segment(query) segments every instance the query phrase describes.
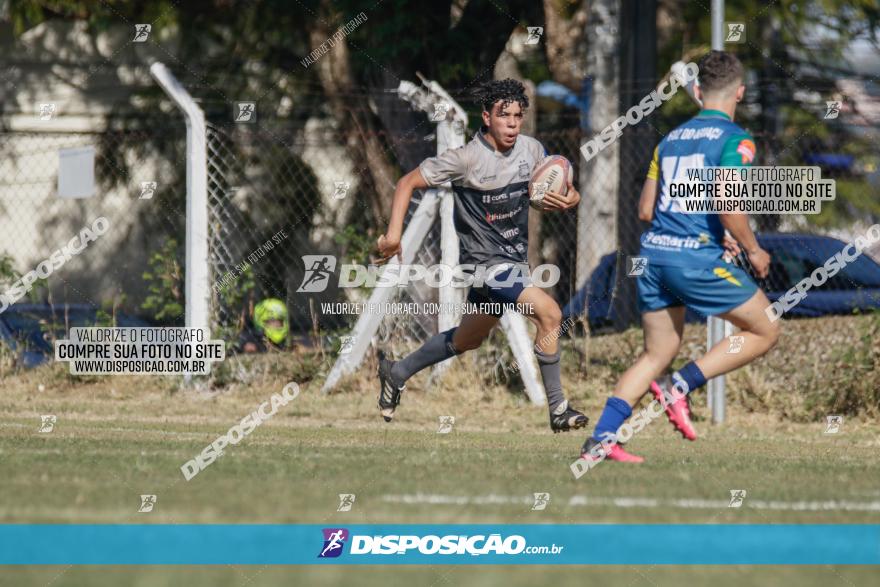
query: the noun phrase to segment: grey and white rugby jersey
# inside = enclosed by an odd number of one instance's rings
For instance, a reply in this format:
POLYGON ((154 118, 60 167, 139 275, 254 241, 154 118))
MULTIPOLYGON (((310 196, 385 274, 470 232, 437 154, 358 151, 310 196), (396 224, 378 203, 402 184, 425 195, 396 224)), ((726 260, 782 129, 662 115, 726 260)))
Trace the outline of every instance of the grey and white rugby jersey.
POLYGON ((520 134, 512 148, 503 153, 495 150, 485 138, 481 129, 468 144, 423 161, 418 168, 429 186, 436 187, 450 181, 454 194, 454 220, 460 243, 459 263, 490 266, 505 263, 527 263, 528 220, 529 208, 528 183, 533 170, 546 154, 543 145, 534 138, 520 134))

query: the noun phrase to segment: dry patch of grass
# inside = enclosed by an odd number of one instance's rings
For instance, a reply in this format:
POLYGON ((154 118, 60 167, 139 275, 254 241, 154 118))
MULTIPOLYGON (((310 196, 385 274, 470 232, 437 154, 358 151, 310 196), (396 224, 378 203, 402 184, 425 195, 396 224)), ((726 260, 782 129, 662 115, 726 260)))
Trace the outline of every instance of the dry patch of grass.
MULTIPOLYGON (((111 418, 120 414, 133 421, 139 417, 171 421, 208 422, 243 415, 292 380, 304 390, 294 409, 302 423, 320 427, 329 420, 359 426, 377 419, 375 357, 371 354, 357 373, 345 378, 331 395, 320 394, 320 387, 333 363, 333 356, 301 353, 229 357, 211 376, 186 387, 180 377, 133 376, 75 377, 67 373, 67 364, 55 364, 5 377, 0 409, 11 415, 35 415, 46 409, 69 410, 84 417, 111 418)), ((880 315, 785 321, 778 346, 760 360, 728 376, 728 415, 732 422, 740 418, 817 423, 830 414, 843 414, 869 423, 880 417, 880 315)), ((522 382, 512 368, 513 358, 499 331, 480 349, 457 358, 442 377, 434 377, 429 369, 409 381, 396 425, 423 424, 442 415, 455 415, 461 422, 502 431, 546 426, 544 409, 533 408, 522 390, 522 382)), ((623 333, 589 338, 563 338, 563 383, 569 398, 595 418, 618 377, 641 352, 642 334, 638 328, 623 333)), ((688 324, 683 346, 674 368, 700 355, 705 350, 705 327, 688 324)), ((696 417, 706 417, 705 394, 697 392, 693 399, 696 417)))

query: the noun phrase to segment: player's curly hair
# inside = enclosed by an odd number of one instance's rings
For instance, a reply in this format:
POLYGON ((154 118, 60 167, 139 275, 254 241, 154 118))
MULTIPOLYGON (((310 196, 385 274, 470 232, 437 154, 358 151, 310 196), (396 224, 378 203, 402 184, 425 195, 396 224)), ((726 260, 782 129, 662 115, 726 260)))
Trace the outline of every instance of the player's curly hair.
POLYGON ((523 111, 529 107, 529 101, 526 95, 524 85, 520 82, 510 78, 500 80, 491 80, 480 85, 474 92, 474 99, 482 107, 483 111, 491 112, 494 105, 497 101, 502 101, 502 108, 506 108, 510 104, 514 102, 518 102, 523 111))
POLYGON ((712 93, 726 89, 738 81, 743 80, 743 66, 734 54, 723 51, 712 50, 701 58, 698 64, 698 79, 701 90, 705 93, 712 93))

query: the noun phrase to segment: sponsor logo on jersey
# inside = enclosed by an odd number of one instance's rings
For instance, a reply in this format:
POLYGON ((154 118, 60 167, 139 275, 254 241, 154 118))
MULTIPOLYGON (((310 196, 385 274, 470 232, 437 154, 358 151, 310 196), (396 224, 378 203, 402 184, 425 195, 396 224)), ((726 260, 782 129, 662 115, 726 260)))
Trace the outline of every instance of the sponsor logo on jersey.
POLYGON ((683 237, 671 235, 661 235, 650 231, 645 233, 642 239, 642 243, 650 248, 683 249, 699 249, 701 245, 702 239, 690 237, 691 236, 683 237))
POLYGON ((498 213, 488 213, 487 211, 485 218, 488 223, 492 223, 498 220, 504 220, 512 218, 516 216, 523 208, 523 206, 518 206, 518 207, 508 212, 498 213))
POLYGON ((681 128, 673 130, 669 133, 667 138, 669 141, 682 140, 698 140, 702 139, 717 140, 723 135, 723 129, 716 127, 704 127, 702 128, 681 128))
POLYGON ((742 163, 751 163, 755 157, 756 149, 754 142, 748 139, 742 139, 737 147, 736 152, 742 156, 742 163))
POLYGON ((483 204, 489 204, 494 203, 500 201, 506 201, 510 198, 507 193, 501 193, 499 194, 493 194, 495 195, 485 194, 482 196, 482 200, 483 204))

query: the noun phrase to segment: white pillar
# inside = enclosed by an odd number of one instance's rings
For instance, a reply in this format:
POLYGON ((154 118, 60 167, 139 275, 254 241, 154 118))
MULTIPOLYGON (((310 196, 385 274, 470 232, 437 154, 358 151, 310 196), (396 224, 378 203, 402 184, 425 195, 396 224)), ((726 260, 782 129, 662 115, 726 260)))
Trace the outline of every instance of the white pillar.
MULTIPOLYGON (((713 423, 723 423, 725 416, 726 379, 724 374, 709 380, 707 384, 707 392, 713 423)), ((712 35, 711 44, 712 50, 723 50, 724 0, 712 0, 711 7, 711 29, 712 35)), ((709 317, 707 321, 707 351, 732 333, 733 325, 717 317, 709 317)))
POLYGON ((210 302, 208 230, 207 163, 206 128, 204 114, 191 96, 162 62, 154 62, 150 68, 151 75, 184 114, 187 129, 186 172, 187 197, 186 204, 185 279, 185 325, 190 328, 200 328, 208 330, 210 325, 210 302))

